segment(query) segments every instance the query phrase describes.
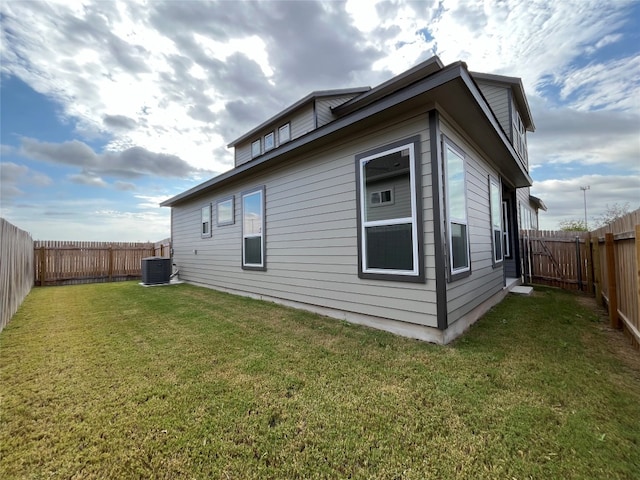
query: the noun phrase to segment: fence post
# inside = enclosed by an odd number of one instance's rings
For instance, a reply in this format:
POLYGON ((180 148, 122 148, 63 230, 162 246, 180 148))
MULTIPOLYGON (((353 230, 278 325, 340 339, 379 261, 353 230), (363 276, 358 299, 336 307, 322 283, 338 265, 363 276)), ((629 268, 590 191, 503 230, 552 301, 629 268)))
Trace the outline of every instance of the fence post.
POLYGON ((591 234, 587 233, 585 240, 586 267, 587 283, 587 291, 590 295, 594 293, 593 274, 594 273, 593 264, 592 246, 591 239, 591 234))
POLYGON ((607 267, 608 289, 609 298, 608 307, 611 327, 618 329, 621 327, 617 309, 617 292, 616 279, 614 234, 606 232, 605 237, 607 267))
MULTIPOLYGON (((635 253, 636 263, 636 280, 637 292, 636 290, 637 299, 638 315, 640 315, 640 224, 635 226, 635 245, 636 249, 635 253)), ((639 318, 635 321, 640 322, 639 318)), ((640 326, 640 323, 638 323, 635 325, 640 326)))
POLYGON ((576 270, 578 287, 581 292, 583 290, 582 271, 581 265, 580 246, 580 237, 576 235, 575 239, 576 253, 576 270))
POLYGON ((595 239, 592 239, 593 244, 594 248, 593 265, 594 275, 594 283, 596 300, 599 305, 603 305, 602 294, 602 275, 600 259, 600 254, 599 237, 596 236, 595 239))
POLYGON ((41 247, 40 248, 40 279, 39 277, 40 282, 40 286, 44 286, 46 283, 46 254, 45 247, 43 246, 41 247))
POLYGON ((108 254, 108 281, 110 282, 112 281, 113 271, 113 247, 109 245, 108 254))

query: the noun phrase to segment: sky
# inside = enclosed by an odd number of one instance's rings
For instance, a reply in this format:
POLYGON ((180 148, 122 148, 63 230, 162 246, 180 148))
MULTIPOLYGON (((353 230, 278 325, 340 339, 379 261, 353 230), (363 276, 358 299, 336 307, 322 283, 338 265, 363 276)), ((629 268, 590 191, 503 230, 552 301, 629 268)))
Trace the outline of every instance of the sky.
POLYGON ((158 203, 233 167, 233 152, 225 145, 314 90, 377 85, 437 53, 445 65, 462 59, 470 70, 522 78, 537 130, 528 136, 532 194, 541 198, 549 210, 540 214, 541 229, 557 229, 560 220, 583 219, 585 186, 589 225, 610 206, 628 204, 630 211, 640 207, 640 0, 547 0, 303 1, 227 2, 173 1, 122 2, 116 1, 52 2, 0 0, 1 39, 0 52, 1 216, 39 240, 157 241, 170 236, 170 208, 161 208, 158 203))

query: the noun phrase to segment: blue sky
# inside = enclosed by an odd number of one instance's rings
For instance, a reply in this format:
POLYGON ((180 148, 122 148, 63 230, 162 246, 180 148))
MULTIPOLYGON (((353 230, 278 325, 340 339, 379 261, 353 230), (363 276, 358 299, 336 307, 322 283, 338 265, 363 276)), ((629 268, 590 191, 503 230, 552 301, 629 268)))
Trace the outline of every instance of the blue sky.
POLYGON ((1 216, 40 239, 63 240, 154 241, 169 236, 170 211, 157 203, 232 167, 232 154, 226 144, 313 90, 378 84, 437 53, 444 63, 464 60, 472 71, 522 77, 537 130, 528 136, 533 194, 542 198, 550 210, 540 216, 542 228, 555 229, 560 220, 583 218, 583 194, 579 186, 591 186, 587 194, 589 221, 615 203, 640 208, 640 2, 636 1, 438 1, 427 2, 150 2, 1 2, 2 33, 1 84, 1 216))

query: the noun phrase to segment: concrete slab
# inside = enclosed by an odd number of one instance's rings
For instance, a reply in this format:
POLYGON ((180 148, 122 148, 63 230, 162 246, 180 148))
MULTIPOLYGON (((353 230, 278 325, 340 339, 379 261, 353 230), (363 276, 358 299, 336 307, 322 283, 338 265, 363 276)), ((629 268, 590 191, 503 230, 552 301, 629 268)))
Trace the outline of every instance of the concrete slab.
POLYGON ((533 287, 519 285, 521 286, 516 286, 511 289, 510 292, 516 294, 530 296, 533 291, 533 287))

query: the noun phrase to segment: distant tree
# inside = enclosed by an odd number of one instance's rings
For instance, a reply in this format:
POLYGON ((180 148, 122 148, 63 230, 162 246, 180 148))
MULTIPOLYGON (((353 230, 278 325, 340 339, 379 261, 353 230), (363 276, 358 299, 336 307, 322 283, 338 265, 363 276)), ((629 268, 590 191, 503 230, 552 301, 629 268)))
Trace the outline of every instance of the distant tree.
POLYGON ((603 227, 611 223, 617 219, 622 217, 630 212, 630 207, 628 202, 622 205, 615 203, 610 207, 607 203, 605 212, 599 215, 594 217, 594 224, 596 229, 603 227))
POLYGON ((587 231, 587 227, 584 220, 566 219, 568 220, 563 220, 559 222, 560 230, 565 231, 572 231, 583 232, 587 231))

